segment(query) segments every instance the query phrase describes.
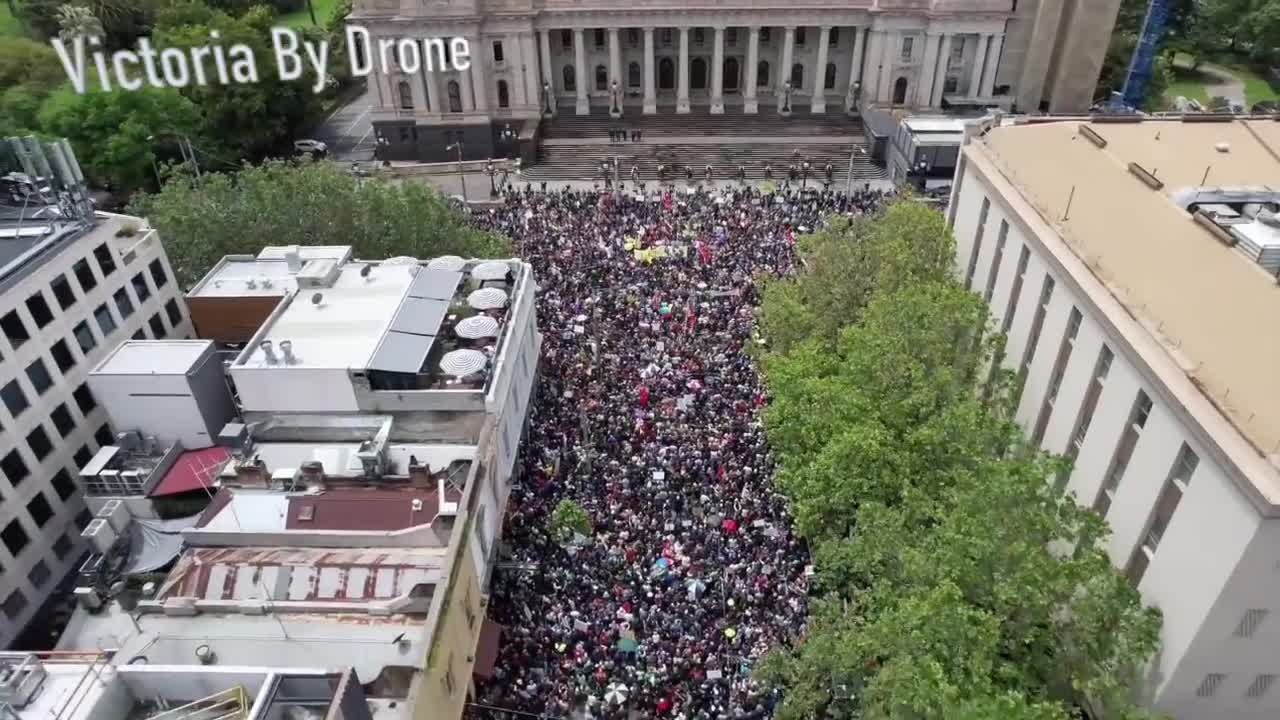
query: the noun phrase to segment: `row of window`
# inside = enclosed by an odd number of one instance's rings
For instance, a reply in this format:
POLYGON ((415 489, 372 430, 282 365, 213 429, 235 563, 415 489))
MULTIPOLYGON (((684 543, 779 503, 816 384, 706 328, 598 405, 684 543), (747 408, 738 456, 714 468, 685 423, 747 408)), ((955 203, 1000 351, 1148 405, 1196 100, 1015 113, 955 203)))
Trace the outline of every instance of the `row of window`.
MULTIPOLYGON (((32 473, 17 447, 12 447, 0 459, 0 469, 10 486, 15 488, 21 485, 32 473)), ((29 449, 38 462, 43 461, 55 448, 43 424, 39 422, 26 436, 25 440, 29 449)), ((64 439, 68 437, 75 431, 76 423, 66 403, 58 403, 50 414, 49 419, 59 436, 64 439)), ((97 403, 86 382, 82 383, 71 395, 82 416, 87 419, 90 413, 97 408, 97 403)), ((112 437, 109 429, 105 424, 98 429, 95 439, 101 446, 111 444, 112 437)), ((84 465, 77 460, 79 466, 84 465)))
MULTIPOLYGON (((668 47, 673 45, 674 32, 673 28, 662 28, 657 31, 659 44, 668 47)), ((629 47, 638 47, 641 41, 640 29, 629 27, 626 31, 626 40, 629 47)), ((694 45, 705 45, 707 40, 707 32, 705 28, 694 28, 689 32, 694 45)), ((606 29, 597 28, 592 31, 595 49, 603 49, 606 45, 606 29)), ((573 40, 574 31, 570 29, 561 29, 561 47, 566 50, 574 49, 573 40)), ((739 39, 739 28, 731 27, 725 29, 725 43, 729 46, 737 46, 739 39)), ((794 43, 798 46, 805 46, 807 35, 805 27, 796 27, 794 33, 794 43)), ((828 44, 833 47, 839 46, 840 29, 833 27, 828 32, 828 44)), ((759 42, 768 45, 772 39, 771 27, 760 27, 759 32, 759 42)), ((503 62, 501 42, 494 42, 494 61, 503 62)))
MULTIPOLYGON (((74 528, 70 527, 58 536, 51 547, 55 557, 60 561, 64 561, 76 546, 73 534, 83 529, 91 519, 87 509, 78 514, 74 528)), ((0 612, 11 621, 18 621, 29 604, 29 600, 21 589, 16 588, 8 594, 0 605, 0 612)), ((44 588, 52 578, 52 572, 46 562, 42 559, 36 562, 28 573, 28 579, 37 590, 44 588)), ((4 532, 9 532, 7 527, 4 532)))

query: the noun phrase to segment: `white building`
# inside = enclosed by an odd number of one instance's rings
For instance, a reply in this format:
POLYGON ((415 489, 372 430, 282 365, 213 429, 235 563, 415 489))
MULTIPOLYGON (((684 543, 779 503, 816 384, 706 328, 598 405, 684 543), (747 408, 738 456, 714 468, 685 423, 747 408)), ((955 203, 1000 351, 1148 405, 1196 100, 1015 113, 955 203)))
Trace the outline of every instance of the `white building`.
POLYGON ((1280 652, 1280 407, 1280 285, 1280 225, 1273 214, 1280 210, 1280 124, 1273 121, 1189 117, 1181 120, 1065 121, 1009 125, 977 131, 962 151, 949 214, 958 244, 958 273, 989 302, 995 325, 1009 336, 1003 364, 1026 382, 1016 415, 1033 442, 1074 460, 1074 470, 1056 483, 1105 517, 1113 531, 1107 548, 1113 560, 1164 618, 1161 648, 1151 664, 1148 690, 1154 706, 1179 718, 1267 719, 1280 716, 1280 652))
POLYGON ((59 582, 81 559, 84 547, 78 534, 90 519, 76 479, 78 468, 88 462, 100 446, 113 444, 113 431, 86 381, 89 371, 119 343, 130 338, 186 337, 192 332, 184 302, 156 231, 137 218, 97 212, 91 222, 51 221, 47 211, 33 212, 29 207, 20 223, 16 215, 0 221, 0 477, 0 647, 10 646, 59 582))
POLYGON ((409 50, 387 50, 388 73, 376 61, 374 125, 390 159, 453 160, 447 145, 463 139, 465 155, 478 159, 506 153, 504 142, 530 143, 542 113, 572 112, 580 115, 609 108, 616 82, 624 117, 662 113, 778 113, 785 105, 805 114, 844 113, 856 103, 915 108, 1013 106, 1023 110, 1083 111, 1090 106, 1120 0, 809 0, 799 3, 730 0, 696 8, 675 0, 638 3, 612 0, 471 0, 426 3, 392 0, 357 0, 348 22, 368 28, 376 56, 380 40, 463 37, 470 42, 470 68, 431 73, 415 66, 409 50), (500 134, 509 126, 519 140, 507 140, 500 134))

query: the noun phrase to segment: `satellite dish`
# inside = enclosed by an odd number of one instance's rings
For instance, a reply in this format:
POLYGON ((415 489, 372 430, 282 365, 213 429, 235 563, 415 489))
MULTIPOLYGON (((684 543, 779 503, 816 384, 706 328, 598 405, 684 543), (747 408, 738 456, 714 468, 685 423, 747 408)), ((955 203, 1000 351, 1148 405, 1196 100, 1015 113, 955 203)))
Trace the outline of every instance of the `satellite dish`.
POLYGON ((311 296, 311 300, 312 304, 316 306, 320 306, 323 300, 323 293, 316 292, 311 296))
POLYGON ((372 265, 366 264, 361 268, 360 273, 361 278, 367 278, 370 274, 372 270, 372 265))

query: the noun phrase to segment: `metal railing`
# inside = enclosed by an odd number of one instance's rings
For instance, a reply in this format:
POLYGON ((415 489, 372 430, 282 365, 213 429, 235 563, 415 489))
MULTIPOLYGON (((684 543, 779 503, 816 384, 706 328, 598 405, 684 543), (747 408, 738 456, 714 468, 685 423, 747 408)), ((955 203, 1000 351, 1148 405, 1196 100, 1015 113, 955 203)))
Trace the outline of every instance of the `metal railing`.
POLYGON ((235 686, 214 694, 148 717, 147 720, 245 720, 251 707, 247 691, 241 686, 235 686))

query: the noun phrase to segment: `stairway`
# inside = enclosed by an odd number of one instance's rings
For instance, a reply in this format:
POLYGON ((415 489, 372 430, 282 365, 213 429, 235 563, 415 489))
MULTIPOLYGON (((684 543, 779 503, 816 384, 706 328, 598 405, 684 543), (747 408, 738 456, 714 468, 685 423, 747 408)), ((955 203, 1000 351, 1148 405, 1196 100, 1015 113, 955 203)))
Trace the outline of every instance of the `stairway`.
POLYGON ((607 139, 608 130, 641 129, 645 137, 657 139, 668 136, 696 136, 713 137, 731 135, 753 135, 815 137, 862 136, 861 120, 847 116, 840 107, 828 107, 828 113, 816 115, 810 113, 809 107, 796 105, 790 117, 781 117, 773 106, 761 107, 757 114, 745 115, 740 106, 726 107, 723 115, 711 115, 706 107, 694 107, 689 114, 676 114, 674 106, 659 106, 655 115, 643 115, 637 107, 626 107, 627 114, 616 120, 610 117, 606 108, 593 106, 589 115, 576 115, 572 107, 560 107, 557 115, 542 124, 542 139, 607 139))
MULTIPOLYGON (((640 179, 647 182, 657 180, 657 164, 667 165, 667 179, 685 181, 685 165, 694 167, 695 179, 702 181, 705 165, 712 164, 716 180, 736 180, 738 164, 746 166, 748 180, 761 180, 765 163, 772 164, 774 180, 780 184, 786 177, 795 150, 800 149, 802 161, 808 161, 813 169, 808 182, 822 184, 824 166, 829 162, 833 167, 833 178, 838 183, 847 181, 852 143, 797 143, 775 144, 712 143, 708 144, 610 143, 583 145, 548 145, 541 149, 538 163, 523 170, 523 179, 533 181, 589 180, 601 177, 600 163, 618 157, 620 179, 629 180, 632 166, 638 166, 640 179)), ((853 180, 883 179, 886 175, 884 169, 873 164, 865 154, 855 154, 853 166, 853 180)))

